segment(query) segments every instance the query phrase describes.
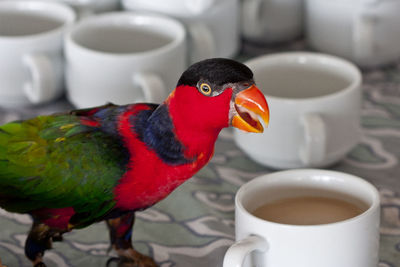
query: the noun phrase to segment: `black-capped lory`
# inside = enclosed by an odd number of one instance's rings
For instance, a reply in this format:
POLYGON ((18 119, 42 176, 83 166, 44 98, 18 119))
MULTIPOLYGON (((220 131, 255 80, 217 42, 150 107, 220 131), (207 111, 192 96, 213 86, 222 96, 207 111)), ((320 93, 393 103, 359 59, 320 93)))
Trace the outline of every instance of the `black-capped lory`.
POLYGON ((250 132, 263 132, 262 120, 268 125, 269 111, 266 100, 255 84, 252 71, 243 64, 229 59, 216 58, 201 61, 190 66, 179 79, 176 87, 161 105, 140 103, 120 106, 111 104, 103 106, 17 121, 0 126, 0 207, 11 212, 30 214, 34 221, 25 244, 25 253, 35 266, 45 266, 42 260, 45 250, 50 249, 52 242, 62 240, 62 234, 77 228, 82 228, 105 219, 110 232, 111 244, 118 254, 120 266, 158 266, 151 258, 133 250, 131 239, 135 211, 146 209, 168 196, 171 192, 201 169, 212 157, 216 140, 221 129, 231 126, 250 132))

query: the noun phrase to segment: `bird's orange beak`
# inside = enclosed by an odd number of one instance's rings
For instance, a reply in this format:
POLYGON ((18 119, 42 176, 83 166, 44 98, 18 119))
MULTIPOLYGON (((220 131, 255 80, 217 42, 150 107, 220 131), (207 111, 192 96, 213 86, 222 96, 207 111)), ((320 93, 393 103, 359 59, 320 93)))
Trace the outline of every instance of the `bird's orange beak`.
POLYGON ((264 129, 259 119, 260 117, 264 122, 267 126, 269 122, 269 108, 266 100, 262 92, 254 85, 252 86, 238 93, 235 98, 234 102, 236 113, 233 117, 231 125, 236 128, 249 132, 262 133, 264 129))

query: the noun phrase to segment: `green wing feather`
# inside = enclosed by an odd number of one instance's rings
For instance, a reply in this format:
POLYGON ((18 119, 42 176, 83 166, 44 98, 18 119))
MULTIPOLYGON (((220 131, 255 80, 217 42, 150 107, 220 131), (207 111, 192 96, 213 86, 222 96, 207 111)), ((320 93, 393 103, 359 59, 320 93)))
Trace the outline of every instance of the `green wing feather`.
POLYGON ((0 206, 10 211, 23 213, 42 208, 52 208, 73 207, 76 213, 85 213, 86 220, 91 220, 102 215, 113 207, 113 189, 125 171, 127 157, 121 144, 115 137, 109 135, 94 127, 86 126, 81 124, 79 117, 72 115, 58 115, 56 116, 40 116, 30 120, 18 122, 13 122, 0 126, 0 206))

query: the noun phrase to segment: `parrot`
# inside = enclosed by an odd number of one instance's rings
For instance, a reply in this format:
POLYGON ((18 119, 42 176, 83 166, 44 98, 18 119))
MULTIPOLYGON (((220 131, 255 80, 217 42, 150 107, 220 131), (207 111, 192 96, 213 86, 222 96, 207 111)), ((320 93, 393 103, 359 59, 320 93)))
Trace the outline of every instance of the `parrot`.
POLYGON ((116 251, 119 266, 153 267, 158 265, 152 258, 135 250, 132 244, 132 233, 135 220, 135 212, 149 208, 165 198, 175 189, 190 178, 210 161, 213 155, 215 142, 222 129, 231 126, 247 132, 262 133, 269 122, 269 109, 266 99, 255 83, 252 71, 242 63, 228 58, 210 58, 195 63, 187 68, 179 78, 176 86, 161 104, 137 103, 124 105, 106 104, 99 106, 48 115, 41 115, 30 119, 10 122, 0 126, 0 207, 11 212, 31 215, 32 224, 24 246, 25 254, 34 267, 46 266, 43 260, 45 251, 52 248, 52 243, 63 239, 63 234, 102 221, 106 223, 110 238, 110 247, 116 251))

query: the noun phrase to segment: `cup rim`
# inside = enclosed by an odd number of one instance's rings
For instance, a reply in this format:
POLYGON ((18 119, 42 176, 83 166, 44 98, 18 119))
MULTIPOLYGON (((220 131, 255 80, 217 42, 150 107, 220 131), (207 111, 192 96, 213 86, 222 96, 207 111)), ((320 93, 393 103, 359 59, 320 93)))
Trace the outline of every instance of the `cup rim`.
MULTIPOLYGON (((223 8, 227 6, 225 5, 231 1, 229 0, 216 0, 209 6, 200 12, 195 12, 188 10, 188 13, 183 13, 179 11, 179 12, 172 8, 166 10, 162 8, 153 8, 148 5, 143 5, 143 2, 147 3, 150 1, 144 1, 141 0, 137 1, 125 0, 121 0, 121 4, 124 9, 130 11, 138 10, 149 11, 157 12, 180 19, 189 20, 195 15, 194 20, 205 17, 209 12, 214 12, 223 8)), ((162 2, 166 2, 165 0, 161 0, 162 2)))
POLYGON ((260 223, 281 227, 292 228, 300 228, 304 229, 309 228, 320 228, 338 226, 357 220, 374 212, 375 210, 380 208, 380 198, 379 193, 375 186, 363 179, 357 176, 342 172, 319 169, 290 169, 292 170, 287 170, 270 173, 263 175, 257 177, 242 185, 237 192, 235 198, 235 208, 239 209, 248 217, 260 223), (295 177, 300 175, 310 177, 316 175, 316 174, 321 175, 334 177, 338 178, 341 177, 346 179, 350 179, 369 188, 373 196, 372 199, 372 204, 362 213, 354 217, 336 222, 331 223, 308 225, 303 225, 289 224, 274 222, 262 219, 254 215, 245 208, 242 203, 243 196, 248 188, 253 186, 266 178, 286 176, 290 176, 295 177))
POLYGON ((70 7, 66 4, 57 2, 43 1, 31 0, 33 1, 21 0, 15 1, 8 0, 0 1, 0 10, 2 10, 2 7, 11 8, 14 10, 37 10, 37 9, 50 11, 49 14, 55 10, 59 10, 65 14, 62 21, 62 25, 53 29, 33 34, 31 34, 12 36, 0 35, 0 41, 9 40, 15 41, 16 40, 24 40, 37 37, 41 37, 51 35, 58 32, 69 25, 75 22, 77 17, 75 11, 70 7))
MULTIPOLYGON (((66 49, 71 48, 83 52, 88 55, 112 58, 126 58, 139 57, 147 55, 154 55, 167 52, 185 42, 186 34, 184 26, 178 20, 162 15, 156 14, 149 12, 139 12, 123 11, 121 12, 109 12, 94 16, 84 19, 77 23, 69 30, 65 36, 64 41, 66 45, 66 49), (100 51, 83 46, 74 39, 74 34, 91 24, 96 24, 96 21, 102 21, 106 20, 110 21, 116 19, 116 20, 133 19, 131 18, 141 19, 139 18, 146 19, 152 24, 154 24, 155 18, 163 22, 159 25, 166 24, 173 25, 176 33, 171 42, 155 49, 138 52, 116 53, 100 51)), ((141 25, 136 23, 135 25, 141 25)))
POLYGON ((257 69, 256 65, 259 66, 264 66, 266 61, 272 62, 274 61, 276 62, 285 59, 299 59, 303 58, 315 60, 320 60, 334 64, 338 64, 346 68, 353 73, 354 78, 349 85, 341 89, 330 94, 326 94, 318 96, 309 97, 303 98, 298 98, 284 97, 269 95, 264 92, 263 93, 268 100, 276 101, 289 102, 304 103, 312 101, 329 99, 343 96, 344 95, 361 87, 362 81, 362 75, 360 69, 356 65, 349 61, 343 58, 336 56, 328 54, 316 52, 302 51, 296 51, 292 52, 285 52, 273 53, 259 56, 248 60, 243 63, 251 69, 257 69))

